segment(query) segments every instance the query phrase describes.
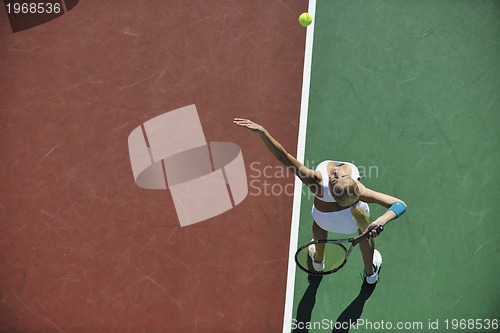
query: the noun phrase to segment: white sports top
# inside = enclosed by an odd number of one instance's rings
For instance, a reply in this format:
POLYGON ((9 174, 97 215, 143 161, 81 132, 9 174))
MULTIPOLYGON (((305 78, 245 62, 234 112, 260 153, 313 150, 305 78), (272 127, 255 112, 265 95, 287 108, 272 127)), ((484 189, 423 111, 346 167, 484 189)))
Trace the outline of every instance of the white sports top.
POLYGON ((327 160, 322 162, 316 167, 316 171, 320 171, 322 176, 323 190, 322 188, 323 197, 315 196, 320 200, 326 202, 336 202, 331 193, 329 187, 329 176, 327 166, 329 162, 334 162, 336 166, 341 166, 339 165, 345 164, 350 165, 352 170, 351 178, 355 180, 359 180, 360 176, 358 168, 353 164, 348 162, 344 162, 327 160))

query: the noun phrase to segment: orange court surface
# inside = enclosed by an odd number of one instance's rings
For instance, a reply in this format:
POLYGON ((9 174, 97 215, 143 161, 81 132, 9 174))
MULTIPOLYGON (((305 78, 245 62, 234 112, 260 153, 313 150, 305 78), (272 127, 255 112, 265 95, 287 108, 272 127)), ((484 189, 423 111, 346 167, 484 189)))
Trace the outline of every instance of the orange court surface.
MULTIPOLYGON (((296 148, 301 94, 306 30, 297 23, 298 15, 307 10, 307 0, 280 1, 242 0, 133 1, 129 0, 91 1, 76 2, 70 12, 45 23, 14 33, 8 19, 6 7, 0 7, 0 114, 1 118, 0 263, 0 331, 9 333, 72 332, 275 332, 282 331, 293 195, 248 195, 244 201, 226 213, 184 228, 180 227, 170 192, 142 189, 134 183, 126 140, 132 130, 152 118, 187 105, 196 105, 207 141, 229 141, 241 146, 248 176, 261 177, 249 168, 256 160, 255 168, 279 165, 250 132, 238 128, 232 123, 233 117, 248 117, 265 124, 290 150, 296 148)), ((273 176, 273 183, 293 186, 293 175, 273 176)))

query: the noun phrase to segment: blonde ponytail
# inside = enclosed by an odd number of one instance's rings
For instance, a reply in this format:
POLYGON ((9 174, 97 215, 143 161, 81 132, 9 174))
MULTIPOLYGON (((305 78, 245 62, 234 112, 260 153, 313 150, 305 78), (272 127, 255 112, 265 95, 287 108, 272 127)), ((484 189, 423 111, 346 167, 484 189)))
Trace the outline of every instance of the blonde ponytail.
POLYGON ((368 228, 368 226, 371 222, 369 214, 360 206, 360 205, 356 204, 350 207, 350 209, 351 213, 354 218, 357 225, 359 229, 363 232, 368 228))

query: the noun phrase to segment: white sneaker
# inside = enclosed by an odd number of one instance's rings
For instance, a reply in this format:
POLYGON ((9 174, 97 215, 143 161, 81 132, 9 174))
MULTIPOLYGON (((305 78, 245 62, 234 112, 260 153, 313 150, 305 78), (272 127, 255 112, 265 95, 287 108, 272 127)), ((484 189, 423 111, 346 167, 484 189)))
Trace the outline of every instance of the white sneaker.
POLYGON ((382 257, 379 251, 378 250, 374 250, 373 258, 373 262, 374 268, 375 266, 374 273, 371 275, 366 275, 366 271, 365 274, 365 279, 368 284, 374 284, 379 281, 378 280, 379 272, 383 262, 382 261, 382 257))
POLYGON ((314 244, 310 244, 308 248, 309 255, 312 261, 313 266, 314 270, 318 272, 322 272, 324 270, 325 266, 325 261, 324 256, 322 262, 316 262, 314 258, 314 256, 316 252, 315 246, 314 244))

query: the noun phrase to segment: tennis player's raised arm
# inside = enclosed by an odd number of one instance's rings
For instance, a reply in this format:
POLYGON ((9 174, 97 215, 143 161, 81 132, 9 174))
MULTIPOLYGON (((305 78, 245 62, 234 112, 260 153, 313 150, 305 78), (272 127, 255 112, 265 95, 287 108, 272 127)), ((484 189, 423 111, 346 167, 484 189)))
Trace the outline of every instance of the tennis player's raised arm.
POLYGON ((280 143, 270 135, 270 133, 262 126, 248 119, 239 118, 235 118, 234 123, 240 126, 249 128, 251 131, 257 132, 266 145, 267 147, 280 162, 291 170, 304 184, 309 185, 316 182, 318 178, 316 171, 307 168, 292 155, 288 153, 280 143))

